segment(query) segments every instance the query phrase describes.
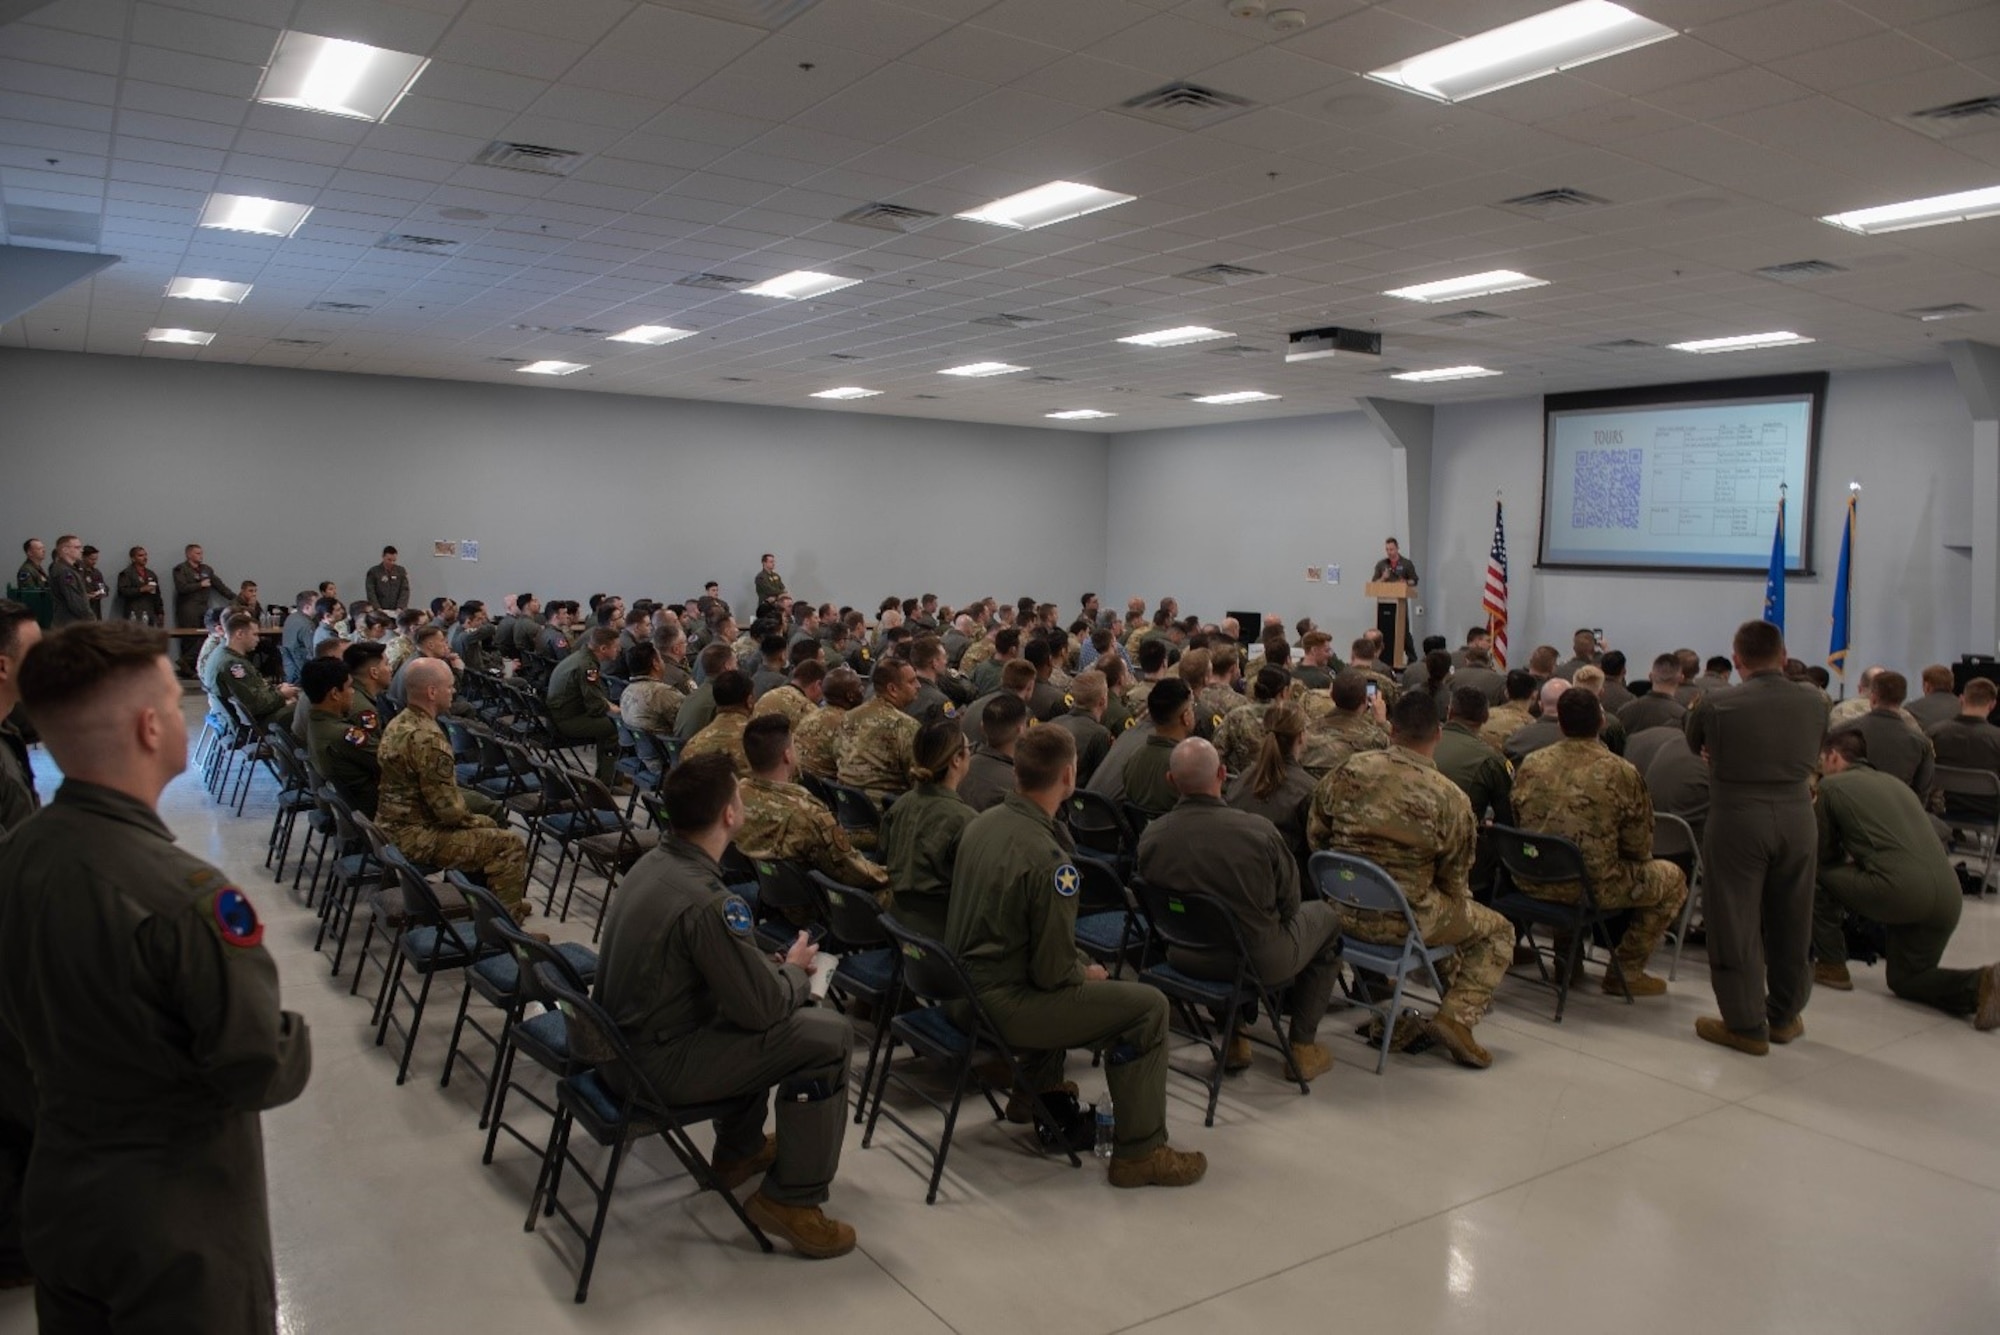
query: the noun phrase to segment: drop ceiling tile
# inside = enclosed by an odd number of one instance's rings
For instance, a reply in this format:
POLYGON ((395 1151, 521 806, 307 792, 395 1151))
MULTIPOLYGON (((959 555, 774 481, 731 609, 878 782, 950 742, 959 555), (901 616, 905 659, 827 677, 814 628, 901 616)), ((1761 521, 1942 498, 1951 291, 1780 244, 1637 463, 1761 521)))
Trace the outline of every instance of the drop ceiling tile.
POLYGON ((1767 64, 1777 74, 1824 92, 1836 92, 1897 75, 1941 72, 1950 66, 1950 57, 1899 33, 1885 31, 1767 64))
POLYGON ((124 73, 125 78, 148 81, 241 100, 253 96, 262 74, 260 65, 225 60, 152 46, 134 45, 130 50, 124 73))
POLYGON ((754 46, 763 35, 757 29, 656 6, 640 5, 569 72, 567 83, 666 102, 679 97, 698 84, 703 77, 754 46))
POLYGON ((1067 56, 1065 48, 969 24, 943 34, 901 58, 909 64, 998 85, 1012 82, 1067 56))
POLYGON ((119 102, 121 111, 151 113, 233 127, 242 124, 249 106, 245 100, 128 79, 120 83, 119 102))
POLYGON ((1091 108, 1114 108, 1127 99, 1148 91, 1160 82, 1153 74, 1134 66, 1092 56, 1072 54, 1017 79, 1013 86, 1024 91, 1091 108))
POLYGON ((815 127, 846 136, 887 141, 961 107, 989 90, 984 84, 933 71, 897 65, 869 75, 817 106, 813 119, 815 127))
POLYGON ((1743 113, 1812 96, 1811 89, 1765 70, 1748 66, 1717 76, 1646 94, 1642 100, 1654 107, 1695 121, 1712 122, 1743 113))
POLYGON ((1699 40, 1750 61, 1762 64, 1881 32, 1881 23, 1836 0, 1787 0, 1755 12, 1698 26, 1692 32, 1699 40))
POLYGON ((135 44, 157 46, 261 67, 272 56, 281 28, 271 6, 258 6, 258 16, 263 22, 247 22, 148 3, 138 3, 132 9, 130 36, 135 44))
POLYGON ((512 117, 512 113, 504 109, 412 95, 400 102, 391 114, 389 123, 399 126, 488 140, 495 138, 512 117))
MULTIPOLYGON (((201 148, 227 150, 233 143, 238 132, 231 126, 125 109, 116 116, 119 130, 118 142, 122 146, 128 138, 148 139, 201 148)), ((4 108, 5 95, 0 93, 0 108, 4 108)))
MULTIPOLYGON (((1286 43, 1289 50, 1359 75, 1414 56, 1452 40, 1453 34, 1376 7, 1306 31, 1286 43)), ((1386 90, 1391 99, 1398 97, 1399 90, 1386 90)), ((1414 99, 1414 94, 1400 94, 1414 99)))
MULTIPOLYGON (((533 79, 550 80, 561 76, 581 59, 589 48, 585 43, 463 20, 456 23, 437 46, 436 55, 443 60, 533 79)), ((439 95, 436 88, 426 88, 431 95, 439 95)))
POLYGON ((2000 8, 1981 2, 1950 15, 1914 24, 1908 31, 1910 36, 1960 60, 2000 54, 2000 8))

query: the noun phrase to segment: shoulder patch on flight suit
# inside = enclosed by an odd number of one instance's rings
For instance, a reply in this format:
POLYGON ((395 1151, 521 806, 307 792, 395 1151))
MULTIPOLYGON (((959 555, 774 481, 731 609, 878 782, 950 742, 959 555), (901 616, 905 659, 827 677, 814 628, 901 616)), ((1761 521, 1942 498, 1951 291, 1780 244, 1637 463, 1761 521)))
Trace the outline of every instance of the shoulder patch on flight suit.
POLYGON ((1212 713, 1211 718, 1211 728, 1219 728, 1223 721, 1223 715, 1219 713, 1212 713))
POLYGON ((1075 700, 1073 694, 1066 692, 1063 697, 1064 704, 1066 708, 1075 708, 1075 700))
POLYGON ((752 923, 752 913, 748 904, 742 897, 731 895, 725 898, 720 907, 725 924, 731 932, 739 936, 749 937, 752 923))
POLYGON ((1137 722, 1136 717, 1127 717, 1122 724, 1121 731, 1128 730, 1137 722))
POLYGON ((951 703, 947 702, 942 708, 943 717, 950 719, 956 719, 959 714, 957 707, 951 703))
POLYGON ((364 709, 357 719, 359 726, 372 732, 379 724, 377 713, 371 709, 364 709))
POLYGON ((242 663, 238 662, 229 664, 228 670, 231 677, 240 680, 247 678, 247 667, 242 663))
POLYGON ((598 669, 594 668, 585 668, 583 674, 586 681, 595 684, 600 680, 600 673, 598 669))
POLYGON ((221 937, 226 944, 240 948, 251 948, 260 944, 264 933, 264 928, 248 898, 234 885, 225 885, 215 893, 212 908, 221 937))
POLYGON ((364 746, 368 740, 368 733, 359 726, 346 729, 343 735, 345 741, 354 746, 364 746))
POLYGON ((1074 864, 1064 862, 1054 870, 1054 887, 1058 895, 1065 897, 1074 897, 1080 889, 1080 872, 1074 864))

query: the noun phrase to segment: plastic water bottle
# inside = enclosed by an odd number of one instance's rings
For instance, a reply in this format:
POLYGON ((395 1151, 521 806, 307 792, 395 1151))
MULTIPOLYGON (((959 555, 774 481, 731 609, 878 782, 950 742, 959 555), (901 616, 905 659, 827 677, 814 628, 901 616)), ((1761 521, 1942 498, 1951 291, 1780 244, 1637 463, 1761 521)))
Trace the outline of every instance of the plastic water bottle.
POLYGON ((1115 1143, 1115 1122, 1112 1100, 1107 1091, 1102 1095, 1100 1100, 1092 1105, 1095 1129, 1093 1153, 1096 1158, 1106 1160, 1112 1159, 1115 1143))

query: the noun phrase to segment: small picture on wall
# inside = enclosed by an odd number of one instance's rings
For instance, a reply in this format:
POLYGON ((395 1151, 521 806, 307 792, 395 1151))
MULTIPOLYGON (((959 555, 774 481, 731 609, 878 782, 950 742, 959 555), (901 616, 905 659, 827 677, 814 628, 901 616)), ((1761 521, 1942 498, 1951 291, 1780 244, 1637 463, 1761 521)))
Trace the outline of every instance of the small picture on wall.
POLYGON ((439 540, 433 542, 433 558, 450 558, 457 554, 458 544, 451 540, 439 540))
POLYGON ((479 561, 479 540, 461 540, 457 545, 457 553, 460 559, 468 561, 479 561))

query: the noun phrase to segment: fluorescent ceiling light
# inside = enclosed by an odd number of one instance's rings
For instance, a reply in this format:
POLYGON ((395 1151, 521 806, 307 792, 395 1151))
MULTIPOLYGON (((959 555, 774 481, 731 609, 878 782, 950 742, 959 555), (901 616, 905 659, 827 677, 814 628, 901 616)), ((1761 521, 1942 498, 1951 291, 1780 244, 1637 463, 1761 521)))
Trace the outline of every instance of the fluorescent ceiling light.
POLYGON ((1459 366, 1409 372, 1393 373, 1391 378, 1416 383, 1428 383, 1497 376, 1503 372, 1474 365, 1459 366))
POLYGON ((813 298, 856 285, 863 280, 843 278, 819 272, 802 270, 790 272, 743 289, 747 294, 791 300, 813 298))
POLYGON ((1928 226, 1973 220, 2000 214, 2000 185, 1981 189, 1858 210, 1822 217, 1821 221, 1864 235, 1870 235, 1928 226))
POLYGON ((1667 345, 1674 350, 1702 354, 1813 343, 1814 339, 1788 331, 1776 331, 1764 333, 1722 337, 1681 342, 1667 345))
POLYGON ((579 364, 556 360, 540 360, 516 368, 521 373, 562 376, 586 369, 588 364, 579 364))
POLYGON ((1212 395, 1195 397, 1194 402, 1211 405, 1231 405, 1275 400, 1282 397, 1260 391, 1238 391, 1212 395))
POLYGON ((283 32, 255 97, 258 102, 371 121, 383 121, 429 63, 424 57, 348 41, 292 31, 283 32))
POLYGON ((1435 303, 1533 288, 1548 285, 1545 281, 1512 270, 1496 270, 1457 278, 1441 280, 1387 291, 1383 294, 1411 301, 1435 303))
POLYGON ((199 222, 201 227, 279 237, 291 237, 312 212, 311 206, 260 197, 217 193, 210 196, 203 209, 199 222))
POLYGON ((1132 201, 1137 197, 1070 181, 1054 181, 953 216, 959 219, 1022 230, 1028 230, 1075 218, 1132 201))
POLYGON ((1172 347, 1219 339, 1236 337, 1233 333, 1197 325, 1189 325, 1124 337, 1116 340, 1121 343, 1157 348, 1172 347))
POLYGON ((940 374, 975 378, 1001 375, 1024 371, 1029 368, 1001 362, 988 361, 968 364, 942 370, 940 374))
POLYGON ((1639 48, 1677 35, 1674 30, 1605 0, 1578 1, 1490 30, 1369 73, 1366 77, 1450 104, 1639 48))
POLYGON ((145 336, 147 341, 200 346, 208 345, 215 337, 215 333, 178 328, 164 328, 156 327, 148 330, 145 336))
POLYGON ((1089 420, 1113 417, 1118 414, 1092 409, 1074 409, 1050 412, 1044 415, 1048 418, 1060 420, 1089 420))
POLYGON ((176 277, 170 281, 165 295, 170 298, 236 303, 243 301, 252 290, 252 285, 208 278, 176 277))
POLYGON ((835 400, 854 400, 880 395, 883 391, 857 387, 840 387, 812 393, 811 397, 835 400))
POLYGON ((693 336, 699 331, 680 329, 667 326, 641 325, 607 337, 607 341, 614 341, 659 346, 693 336))

